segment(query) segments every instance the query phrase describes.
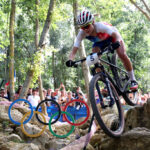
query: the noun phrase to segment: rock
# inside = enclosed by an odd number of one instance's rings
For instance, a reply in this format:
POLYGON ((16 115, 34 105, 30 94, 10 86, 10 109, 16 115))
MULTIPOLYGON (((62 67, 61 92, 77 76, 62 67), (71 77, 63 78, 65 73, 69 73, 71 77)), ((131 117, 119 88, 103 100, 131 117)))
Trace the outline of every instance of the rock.
POLYGON ((10 133, 14 132, 13 131, 13 129, 9 127, 10 128, 7 128, 3 131, 10 133))
POLYGON ((99 150, 150 150, 150 130, 149 130, 145 128, 134 128, 134 129, 125 133, 119 138, 115 139, 111 138, 107 138, 105 139, 100 143, 99 150))
POLYGON ((0 105, 0 122, 3 122, 5 119, 5 121, 9 121, 10 120, 8 116, 8 112, 6 112, 6 106, 4 105, 0 105))
POLYGON ((34 145, 33 143, 27 144, 21 143, 7 142, 2 144, 1 143, 0 148, 2 150, 39 150, 38 146, 34 145))
POLYGON ((22 140, 19 135, 13 134, 12 134, 8 136, 7 139, 8 141, 21 142, 22 140))
POLYGON ((137 106, 127 111, 125 123, 125 131, 129 131, 130 130, 137 127, 145 127, 149 129, 150 129, 150 119, 149 121, 150 115, 150 100, 148 100, 147 103, 144 104, 144 106, 137 106))
POLYGON ((96 150, 91 146, 93 145, 88 144, 86 148, 86 150, 96 150))
POLYGON ((0 145, 7 142, 7 139, 5 134, 1 132, 0 133, 0 145))
POLYGON ((55 133, 56 131, 56 134, 60 135, 64 135, 68 133, 71 129, 72 127, 73 126, 67 123, 58 123, 60 124, 56 124, 52 125, 52 129, 55 133))
MULTIPOLYGON (((76 126, 79 128, 84 130, 88 128, 89 128, 90 123, 91 119, 92 118, 89 119, 83 124, 79 126, 76 126)), ((78 123, 79 123, 85 120, 85 117, 79 119, 75 122, 78 123)))
POLYGON ((98 133, 94 134, 90 140, 90 144, 93 146, 94 146, 101 142, 102 136, 101 134, 96 134, 98 133))

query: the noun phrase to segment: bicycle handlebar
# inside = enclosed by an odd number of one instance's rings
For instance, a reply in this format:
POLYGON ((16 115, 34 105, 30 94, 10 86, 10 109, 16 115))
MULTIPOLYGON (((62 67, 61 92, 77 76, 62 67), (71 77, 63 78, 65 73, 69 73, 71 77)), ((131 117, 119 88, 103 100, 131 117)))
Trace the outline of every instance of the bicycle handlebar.
POLYGON ((95 57, 97 57, 96 60, 97 58, 98 60, 98 56, 99 56, 105 53, 114 53, 114 52, 120 45, 120 44, 117 40, 117 42, 111 44, 102 51, 97 53, 92 53, 85 58, 82 59, 77 61, 74 61, 74 66, 72 67, 76 67, 80 64, 88 59, 88 57, 91 57, 90 60, 91 58, 91 62, 92 60, 93 59, 93 61, 94 64, 97 60, 94 62, 94 58, 93 58, 92 58, 92 55, 95 57))

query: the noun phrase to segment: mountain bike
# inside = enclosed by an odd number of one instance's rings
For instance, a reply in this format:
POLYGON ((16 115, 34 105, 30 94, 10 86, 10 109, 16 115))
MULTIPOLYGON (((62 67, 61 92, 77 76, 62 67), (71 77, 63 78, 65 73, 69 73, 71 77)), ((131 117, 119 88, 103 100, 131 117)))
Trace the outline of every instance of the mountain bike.
POLYGON ((118 59, 116 57, 115 50, 120 46, 119 42, 118 42, 111 44, 103 50, 100 52, 96 53, 92 53, 85 58, 82 59, 77 61, 74 61, 74 67, 76 67, 83 62, 86 61, 87 65, 90 66, 94 65, 94 66, 91 70, 92 76, 93 76, 90 82, 89 89, 89 94, 90 102, 92 107, 93 113, 98 123, 105 133, 111 137, 119 137, 122 133, 124 129, 124 115, 120 100, 121 96, 123 97, 128 104, 133 106, 137 104, 136 98, 131 100, 128 95, 132 93, 135 98, 135 94, 136 96, 137 91, 130 91, 130 80, 126 71, 125 71, 116 65, 118 65, 117 63, 118 59), (107 61, 101 58, 98 57, 104 54, 106 54, 107 61))

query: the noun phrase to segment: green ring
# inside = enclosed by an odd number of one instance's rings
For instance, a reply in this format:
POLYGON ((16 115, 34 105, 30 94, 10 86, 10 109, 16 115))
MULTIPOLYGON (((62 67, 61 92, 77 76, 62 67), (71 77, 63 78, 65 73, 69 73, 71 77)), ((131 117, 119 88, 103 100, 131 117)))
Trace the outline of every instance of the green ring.
MULTIPOLYGON (((58 135, 52 130, 51 126, 51 122, 53 118, 57 115, 58 115, 59 112, 57 112, 51 116, 49 122, 49 129, 51 133, 55 136, 59 138, 66 138, 68 136, 74 131, 75 127, 73 124, 72 129, 66 134, 64 135, 58 135)), ((70 117, 72 120, 74 124, 75 121, 73 117, 70 113, 62 111, 61 114, 65 114, 69 116, 70 116, 70 117)))

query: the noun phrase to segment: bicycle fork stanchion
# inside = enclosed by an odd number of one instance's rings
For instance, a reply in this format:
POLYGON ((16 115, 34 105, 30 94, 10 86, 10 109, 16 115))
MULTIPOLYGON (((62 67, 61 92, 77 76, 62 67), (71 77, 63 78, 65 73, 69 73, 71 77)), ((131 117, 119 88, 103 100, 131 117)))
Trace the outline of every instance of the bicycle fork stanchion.
MULTIPOLYGON (((94 119, 95 115, 93 113, 91 120, 89 128, 88 133, 89 134, 91 130, 94 119)), ((83 149, 84 150, 86 150, 87 145, 88 145, 87 141, 89 136, 87 136, 85 143, 85 145, 83 149)))
POLYGON ((108 91, 108 92, 110 96, 110 101, 109 106, 111 107, 115 102, 114 101, 113 94, 111 89, 110 84, 108 80, 108 78, 106 78, 106 84, 108 91))

